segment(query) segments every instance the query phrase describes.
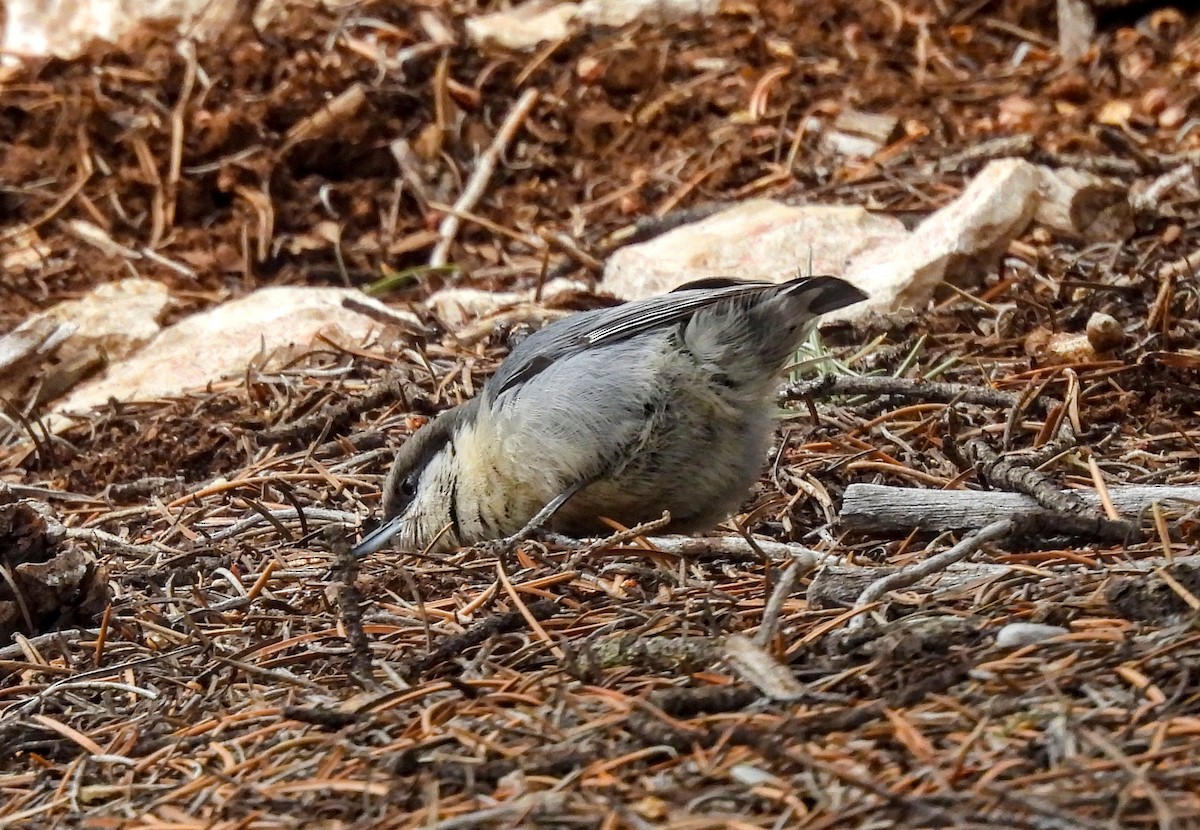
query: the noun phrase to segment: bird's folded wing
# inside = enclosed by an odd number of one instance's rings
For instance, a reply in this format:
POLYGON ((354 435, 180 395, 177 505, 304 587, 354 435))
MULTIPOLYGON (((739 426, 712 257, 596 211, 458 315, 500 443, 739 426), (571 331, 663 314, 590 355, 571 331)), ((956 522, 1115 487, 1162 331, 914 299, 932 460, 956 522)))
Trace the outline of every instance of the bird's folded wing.
POLYGON ((578 352, 630 338, 649 331, 685 320, 701 310, 725 301, 741 299, 769 290, 780 290, 781 284, 762 282, 742 282, 730 280, 705 280, 697 284, 685 285, 668 294, 628 303, 611 308, 581 313, 533 334, 517 347, 489 383, 491 395, 495 396, 524 383, 553 363, 578 352))

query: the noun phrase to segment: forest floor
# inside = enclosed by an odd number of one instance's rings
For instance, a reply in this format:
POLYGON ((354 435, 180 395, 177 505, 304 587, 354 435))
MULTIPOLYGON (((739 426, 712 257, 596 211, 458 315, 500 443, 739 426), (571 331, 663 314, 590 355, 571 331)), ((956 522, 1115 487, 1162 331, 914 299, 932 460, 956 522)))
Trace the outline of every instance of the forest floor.
MULTIPOLYGON (((371 556, 348 581, 324 529, 373 513, 391 453, 416 423, 473 393, 508 351, 504 330, 467 344, 447 333, 419 301, 449 283, 496 290, 532 287, 549 269, 594 282, 585 258, 536 242, 563 233, 599 261, 637 220, 714 202, 763 198, 859 205, 913 222, 950 202, 987 159, 975 151, 1001 138, 1038 164, 1088 169, 1143 198, 1127 240, 1061 239, 1036 225, 1006 249, 997 268, 940 292, 929 309, 832 327, 825 342, 855 373, 941 380, 1013 393, 1022 408, 845 395, 792 406, 770 470, 747 500, 741 526, 768 539, 801 543, 863 569, 919 562, 954 538, 850 531, 837 524, 840 496, 854 483, 986 489, 987 475, 955 455, 972 440, 1028 460, 1055 486, 1088 491, 1135 484, 1196 484, 1200 470, 1200 291, 1186 257, 1199 249, 1200 15, 1149 7, 1103 17, 1093 50, 1076 64, 1058 58, 1052 1, 1007 0, 960 5, 928 0, 766 0, 728 3, 716 17, 664 25, 586 30, 526 55, 477 48, 461 35, 469 4, 368 3, 339 14, 306 10, 261 33, 243 25, 189 54, 164 27, 70 60, 39 60, 0 86, 0 334, 54 303, 134 273, 169 285, 172 321, 270 284, 367 287, 390 273, 412 271, 384 300, 414 308, 433 333, 397 354, 373 344, 325 344, 301 360, 170 399, 115 404, 32 448, 26 428, 0 433, 0 482, 40 495, 68 528, 89 529, 113 595, 105 611, 0 646, 0 828, 581 827, 878 827, 1067 828, 1200 826, 1200 569, 1189 562, 1198 529, 1191 512, 1125 517, 1146 532, 1126 543, 1042 535, 985 545, 973 561, 1009 567, 977 584, 903 588, 866 610, 809 595, 819 572, 717 549, 685 557, 624 543, 582 556, 532 545, 513 555, 371 556), (507 112, 527 88, 541 94, 449 254, 460 274, 426 268, 442 218, 507 112), (898 133, 870 159, 837 155, 816 130, 846 108, 898 116, 898 133), (1047 363, 1036 355, 1050 333, 1080 334, 1096 312, 1116 318, 1125 337, 1080 361, 1047 363), (800 684, 797 694, 770 694, 728 660, 732 648, 767 625, 762 648, 800 684), (77 219, 161 256, 131 260, 81 240, 77 219), (1052 639, 1013 648, 995 635, 1016 622, 1060 626, 1052 639), (295 129, 357 84, 353 114, 299 135, 295 129), (458 39, 439 46, 421 15, 435 15, 458 39), (400 171, 392 147, 407 138, 411 169, 400 171), (291 509, 301 518, 265 521, 262 514, 291 509)), ((585 293, 569 297, 579 309, 612 301, 585 293)))

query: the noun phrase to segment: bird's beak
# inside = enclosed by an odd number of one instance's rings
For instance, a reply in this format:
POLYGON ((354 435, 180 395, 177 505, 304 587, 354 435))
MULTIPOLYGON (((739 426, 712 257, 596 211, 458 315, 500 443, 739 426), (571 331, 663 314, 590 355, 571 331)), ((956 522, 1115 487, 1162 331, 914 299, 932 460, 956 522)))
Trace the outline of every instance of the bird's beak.
POLYGON ((351 554, 354 558, 360 558, 371 554, 383 548, 401 529, 406 516, 398 515, 388 520, 366 535, 357 546, 352 549, 351 554))

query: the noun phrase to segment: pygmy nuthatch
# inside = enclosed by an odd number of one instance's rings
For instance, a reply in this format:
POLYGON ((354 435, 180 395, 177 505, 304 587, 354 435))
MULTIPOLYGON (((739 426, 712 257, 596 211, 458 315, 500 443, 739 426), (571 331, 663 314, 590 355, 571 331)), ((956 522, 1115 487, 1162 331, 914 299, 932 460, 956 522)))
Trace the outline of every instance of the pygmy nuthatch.
POLYGON ((395 538, 405 550, 445 549, 518 534, 545 506, 560 502, 545 524, 547 530, 578 536, 604 531, 603 516, 629 526, 670 513, 672 531, 689 532, 710 528, 734 512, 763 467, 772 431, 776 377, 815 325, 817 316, 866 299, 863 292, 837 277, 817 276, 776 283, 711 279, 690 283, 668 294, 610 308, 579 313, 550 324, 519 343, 476 397, 445 412, 416 431, 398 452, 383 489, 383 523, 353 550, 359 557, 376 551, 395 538))

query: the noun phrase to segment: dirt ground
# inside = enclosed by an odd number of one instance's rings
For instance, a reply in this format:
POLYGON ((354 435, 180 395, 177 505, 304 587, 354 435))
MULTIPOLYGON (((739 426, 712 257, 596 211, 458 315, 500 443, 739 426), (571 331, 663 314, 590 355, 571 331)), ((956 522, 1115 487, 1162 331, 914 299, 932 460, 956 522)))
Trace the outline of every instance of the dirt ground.
MULTIPOLYGON (((851 604, 819 603, 804 572, 783 603, 767 648, 804 686, 791 700, 769 696, 718 657, 725 634, 758 631, 784 564, 715 551, 682 557, 624 544, 585 556, 532 546, 501 562, 485 554, 369 557, 351 587, 335 566, 336 528, 375 511, 392 449, 418 422, 472 393, 508 350, 507 331, 463 344, 417 305, 434 334, 399 354, 368 344, 328 344, 297 363, 175 399, 114 405, 52 440, 22 426, 0 434, 0 481, 48 502, 66 527, 86 530, 111 583, 112 603, 74 609, 0 649, 0 827, 174 828, 409 827, 1067 828, 1200 826, 1200 647, 1196 569, 1156 558, 1194 554, 1194 515, 1135 517, 1149 532, 1132 544, 1048 535, 987 546, 974 561, 1011 566, 1005 577, 955 590, 902 589, 887 596, 868 625, 851 629, 851 604), (1060 625, 1070 632, 1045 643, 1003 649, 994 635, 1014 621, 1060 625), (301 519, 263 519, 266 513, 299 508, 301 519)), ((974 438, 1001 452, 1041 451, 1077 412, 1080 434, 1035 466, 1059 487, 1198 483, 1200 296, 1187 256, 1200 248, 1200 15, 1147 3, 1102 14, 1094 49, 1075 65, 1058 58, 1052 1, 838 0, 730 2, 712 19, 586 31, 526 55, 466 46, 462 21, 484 5, 431 0, 299 13, 264 33, 244 24, 191 54, 163 27, 72 61, 41 60, 4 84, 0 101, 0 334, 38 310, 134 272, 172 287, 171 321, 268 284, 367 286, 413 268, 384 298, 399 307, 450 283, 497 289, 532 286, 549 271, 595 280, 581 258, 532 241, 562 232, 599 260, 636 221, 709 203, 761 197, 856 204, 914 221, 953 200, 999 138, 1039 164, 1090 169, 1143 198, 1127 241, 1095 243, 1031 229, 983 276, 970 268, 925 311, 829 329, 826 344, 856 372, 950 381, 1024 395, 1022 413, 960 401, 952 430, 944 403, 841 396, 795 407, 741 522, 749 531, 848 557, 861 566, 905 566, 953 543, 946 537, 849 533, 832 520, 850 483, 986 488, 987 476, 955 455, 974 438), (542 96, 450 253, 462 276, 426 269, 441 218, 514 101, 530 87, 542 96), (820 127, 848 108, 898 116, 898 131, 872 159, 843 158, 822 144, 820 127), (1081 333, 1096 311, 1116 318, 1126 337, 1097 356, 1065 366, 1040 361, 1032 344, 1052 333, 1081 333), (81 240, 76 221, 92 222, 123 246, 157 252, 133 262, 81 240), (332 99, 359 84, 364 95, 348 116, 320 119, 332 99), (432 44, 430 17, 457 32, 459 45, 432 44), (411 154, 401 170, 393 148, 404 138, 411 154), (1152 188, 1185 167, 1178 188, 1152 188)))

